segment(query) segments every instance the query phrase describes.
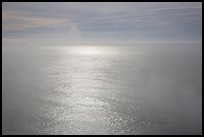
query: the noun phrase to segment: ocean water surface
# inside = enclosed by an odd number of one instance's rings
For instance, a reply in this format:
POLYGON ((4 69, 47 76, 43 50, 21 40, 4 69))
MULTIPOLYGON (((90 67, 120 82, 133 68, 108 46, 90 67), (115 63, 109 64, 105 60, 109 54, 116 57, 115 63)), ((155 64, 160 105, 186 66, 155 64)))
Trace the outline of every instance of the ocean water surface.
POLYGON ((133 45, 80 45, 50 46, 3 46, 2 57, 2 134, 60 134, 64 135, 69 134, 137 134, 202 134, 202 46, 198 44, 135 44, 133 45))

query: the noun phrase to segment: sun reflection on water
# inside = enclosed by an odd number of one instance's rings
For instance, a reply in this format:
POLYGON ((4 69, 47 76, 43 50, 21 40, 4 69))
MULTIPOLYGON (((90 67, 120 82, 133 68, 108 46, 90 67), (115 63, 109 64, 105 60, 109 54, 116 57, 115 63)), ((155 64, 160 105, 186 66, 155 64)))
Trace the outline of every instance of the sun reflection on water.
POLYGON ((114 56, 118 54, 117 51, 118 50, 110 46, 71 46, 73 47, 68 47, 70 52, 73 54, 77 55, 78 56, 82 55, 83 56, 101 56, 106 57, 111 55, 115 55, 114 56))

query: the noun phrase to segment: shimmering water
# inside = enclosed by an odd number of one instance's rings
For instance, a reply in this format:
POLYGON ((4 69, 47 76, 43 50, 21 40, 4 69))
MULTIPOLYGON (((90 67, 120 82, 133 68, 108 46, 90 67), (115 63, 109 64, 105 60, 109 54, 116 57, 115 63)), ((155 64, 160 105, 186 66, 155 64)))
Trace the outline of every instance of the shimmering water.
POLYGON ((202 46, 194 44, 187 45, 169 44, 161 45, 123 45, 89 46, 85 45, 81 46, 44 46, 40 47, 20 46, 3 46, 2 73, 2 130, 3 134, 201 134, 202 130, 202 52, 202 46))

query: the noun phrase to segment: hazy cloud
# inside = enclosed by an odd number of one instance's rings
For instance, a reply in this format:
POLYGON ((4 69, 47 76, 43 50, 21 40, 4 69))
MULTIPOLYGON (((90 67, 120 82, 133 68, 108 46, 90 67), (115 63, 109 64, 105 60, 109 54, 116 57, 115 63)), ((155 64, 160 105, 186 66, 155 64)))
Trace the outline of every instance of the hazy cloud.
POLYGON ((64 19, 60 19, 44 18, 39 18, 33 17, 26 15, 22 15, 17 13, 11 12, 3 12, 2 14, 3 22, 3 27, 2 28, 6 30, 24 30, 30 28, 39 27, 43 26, 46 27, 50 25, 61 25, 66 24, 66 20, 64 19))
POLYGON ((93 2, 89 3, 79 3, 75 2, 65 3, 25 3, 27 2, 19 3, 6 3, 4 2, 2 7, 3 25, 3 37, 15 38, 24 35, 27 37, 39 37, 39 35, 43 35, 47 37, 55 38, 55 41, 70 41, 70 40, 78 42, 80 39, 82 43, 93 38, 99 42, 104 41, 112 37, 113 41, 131 41, 135 42, 139 40, 149 41, 153 40, 158 41, 201 41, 202 27, 202 3, 194 3, 190 2, 184 3, 177 2, 165 3, 150 3, 152 2, 144 3, 141 2, 135 3, 126 2, 128 3, 97 3, 93 2))

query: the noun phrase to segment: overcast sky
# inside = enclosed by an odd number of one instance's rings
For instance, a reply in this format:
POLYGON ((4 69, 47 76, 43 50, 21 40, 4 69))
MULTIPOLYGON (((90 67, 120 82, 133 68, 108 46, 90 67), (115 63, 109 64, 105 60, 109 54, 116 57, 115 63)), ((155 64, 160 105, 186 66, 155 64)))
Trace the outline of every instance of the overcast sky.
POLYGON ((34 3, 30 2, 24 3, 20 2, 16 3, 9 2, 9 3, 4 2, 2 5, 2 25, 3 43, 31 43, 54 44, 81 44, 90 43, 94 44, 115 43, 126 43, 149 42, 202 42, 202 3, 166 3, 149 2, 141 3, 88 3, 90 2, 82 3, 70 3, 72 2, 64 3, 34 3))

